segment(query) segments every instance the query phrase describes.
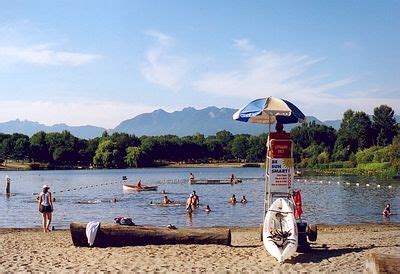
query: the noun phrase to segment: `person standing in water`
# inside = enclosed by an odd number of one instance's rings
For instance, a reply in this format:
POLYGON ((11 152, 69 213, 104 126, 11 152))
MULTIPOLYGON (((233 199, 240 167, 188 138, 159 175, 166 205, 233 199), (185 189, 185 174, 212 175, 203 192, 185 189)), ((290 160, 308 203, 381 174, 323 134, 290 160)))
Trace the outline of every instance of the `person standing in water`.
POLYGON ((51 193, 49 190, 50 187, 48 185, 44 185, 42 191, 39 196, 38 207, 40 213, 41 211, 42 215, 42 219, 43 231, 46 232, 50 232, 50 225, 52 220, 53 204, 52 200, 53 201, 51 193))
POLYGON ((381 213, 386 217, 390 216, 391 212, 391 208, 390 210, 391 205, 389 204, 388 203, 385 207, 384 211, 381 213))
POLYGON ((230 203, 233 205, 235 205, 237 201, 236 200, 235 194, 232 194, 231 198, 230 199, 230 203))
POLYGON ((193 173, 190 173, 189 178, 189 183, 193 183, 191 182, 195 180, 194 174, 193 176, 193 173))
POLYGON ((193 195, 192 198, 192 204, 194 207, 198 207, 199 205, 199 198, 197 194, 196 195, 196 191, 193 191, 192 194, 193 195))

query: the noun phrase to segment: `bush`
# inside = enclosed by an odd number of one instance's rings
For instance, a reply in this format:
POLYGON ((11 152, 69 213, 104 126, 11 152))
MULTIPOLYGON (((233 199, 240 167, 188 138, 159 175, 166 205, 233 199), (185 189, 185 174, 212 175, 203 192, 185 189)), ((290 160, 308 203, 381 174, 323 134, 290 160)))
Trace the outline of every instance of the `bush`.
POLYGON ((320 164, 324 164, 329 162, 329 158, 330 156, 328 152, 324 151, 325 152, 320 153, 317 158, 318 163, 320 164))
POLYGON ((376 151, 373 160, 373 162, 377 163, 390 162, 390 146, 389 146, 382 148, 376 151))
POLYGON ((368 163, 373 162, 374 156, 376 151, 380 149, 378 148, 380 147, 374 146, 367 149, 361 150, 356 153, 357 163, 368 163))

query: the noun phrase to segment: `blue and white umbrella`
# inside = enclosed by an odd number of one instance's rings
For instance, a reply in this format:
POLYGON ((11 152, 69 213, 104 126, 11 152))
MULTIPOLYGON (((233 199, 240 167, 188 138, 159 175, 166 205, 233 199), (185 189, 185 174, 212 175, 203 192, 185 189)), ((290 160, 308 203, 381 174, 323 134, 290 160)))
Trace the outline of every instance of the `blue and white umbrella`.
POLYGON ((233 115, 233 119, 238 121, 247 122, 249 121, 254 123, 269 124, 273 124, 277 122, 284 124, 296 123, 305 121, 305 116, 295 105, 290 102, 286 100, 281 99, 272 97, 267 97, 254 100, 244 107, 240 109, 235 113, 233 115))

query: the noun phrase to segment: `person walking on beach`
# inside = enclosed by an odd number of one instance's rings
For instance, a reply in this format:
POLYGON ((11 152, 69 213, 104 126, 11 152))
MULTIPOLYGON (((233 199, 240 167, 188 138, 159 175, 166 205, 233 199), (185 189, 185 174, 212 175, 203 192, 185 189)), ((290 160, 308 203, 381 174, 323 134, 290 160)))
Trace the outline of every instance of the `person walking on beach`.
POLYGON ((50 232, 50 225, 52 220, 53 204, 52 196, 50 191, 49 190, 50 187, 48 185, 44 185, 42 191, 39 196, 38 207, 40 213, 41 211, 42 215, 42 219, 43 231, 46 232, 50 232))

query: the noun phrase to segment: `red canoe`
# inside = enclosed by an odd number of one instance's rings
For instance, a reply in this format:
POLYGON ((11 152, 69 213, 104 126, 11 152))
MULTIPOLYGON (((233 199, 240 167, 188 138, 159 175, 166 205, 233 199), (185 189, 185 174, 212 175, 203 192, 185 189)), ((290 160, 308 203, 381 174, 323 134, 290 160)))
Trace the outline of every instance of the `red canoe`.
POLYGON ((139 188, 135 185, 133 185, 123 184, 123 190, 128 190, 145 191, 156 191, 158 187, 159 186, 142 186, 139 188))

